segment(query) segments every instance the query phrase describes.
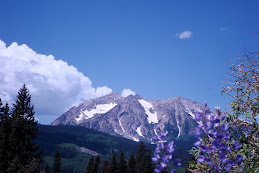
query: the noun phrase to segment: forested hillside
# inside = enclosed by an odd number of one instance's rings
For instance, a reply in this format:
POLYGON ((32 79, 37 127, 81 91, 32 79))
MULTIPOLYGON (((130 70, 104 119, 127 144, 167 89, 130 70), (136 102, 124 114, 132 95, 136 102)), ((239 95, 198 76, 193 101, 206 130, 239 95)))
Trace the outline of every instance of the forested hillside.
MULTIPOLYGON (((136 156, 140 142, 136 142, 123 138, 114 136, 80 126, 66 126, 62 125, 58 126, 42 125, 38 125, 39 132, 37 137, 35 141, 40 147, 43 151, 43 159, 45 163, 41 165, 44 167, 46 162, 50 167, 53 165, 53 159, 55 155, 56 151, 59 151, 62 159, 62 166, 63 172, 71 172, 72 169, 74 173, 75 172, 82 172, 86 169, 87 163, 92 155, 81 152, 79 148, 83 147, 100 154, 101 162, 99 168, 100 170, 105 160, 109 161, 112 157, 113 153, 119 158, 120 152, 123 151, 125 156, 125 160, 129 160, 131 152, 136 156)), ((184 167, 186 166, 189 159, 189 155, 187 150, 190 150, 194 140, 192 136, 188 136, 190 137, 181 138, 181 140, 176 141, 176 150, 173 156, 180 158, 184 167)), ((152 153, 157 146, 146 143, 145 144, 152 153)))

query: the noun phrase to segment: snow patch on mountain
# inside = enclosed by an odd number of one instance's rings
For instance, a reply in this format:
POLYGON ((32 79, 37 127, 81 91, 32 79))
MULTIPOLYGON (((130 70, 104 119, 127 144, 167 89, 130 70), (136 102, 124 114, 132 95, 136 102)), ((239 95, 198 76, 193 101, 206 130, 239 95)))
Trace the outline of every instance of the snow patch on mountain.
POLYGON ((140 140, 132 136, 130 136, 134 141, 139 142, 140 140))
POLYGON ((117 105, 118 104, 112 103, 108 103, 110 104, 102 104, 96 105, 95 109, 90 110, 90 111, 86 109, 85 111, 81 111, 81 112, 78 118, 75 118, 77 122, 80 122, 83 118, 86 119, 92 118, 95 114, 102 114, 106 113, 117 105))
POLYGON ((195 115, 193 114, 191 110, 188 109, 186 110, 188 114, 192 116, 193 119, 195 119, 195 115))
POLYGON ((141 126, 139 126, 135 131, 139 134, 137 135, 144 137, 141 131, 141 126))
POLYGON ((121 119, 124 118, 122 117, 119 119, 117 120, 119 120, 119 124, 121 128, 123 131, 124 133, 125 131, 121 123, 121 119))
POLYGON ((153 111, 151 113, 151 110, 154 110, 154 109, 151 103, 148 102, 142 99, 143 100, 138 100, 140 104, 144 107, 145 111, 148 116, 147 118, 149 123, 158 123, 157 112, 153 112, 153 111))
POLYGON ((178 137, 177 135, 178 139, 180 137, 181 129, 179 125, 179 122, 177 120, 177 126, 179 130, 178 137))
POLYGON ((84 116, 85 115, 81 112, 78 118, 75 118, 76 121, 79 122, 83 119, 84 116))

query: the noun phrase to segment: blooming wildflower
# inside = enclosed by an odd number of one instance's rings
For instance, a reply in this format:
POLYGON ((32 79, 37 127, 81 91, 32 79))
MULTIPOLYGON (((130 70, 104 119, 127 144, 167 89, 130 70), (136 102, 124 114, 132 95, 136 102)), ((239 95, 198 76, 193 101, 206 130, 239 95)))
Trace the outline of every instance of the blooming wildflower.
POLYGON ((177 170, 173 169, 169 172, 172 173, 176 173, 176 171, 177 170))
POLYGON ((242 156, 238 154, 235 160, 236 163, 241 164, 242 160, 242 156))
MULTIPOLYGON (((232 151, 232 148, 225 143, 231 140, 231 133, 228 133, 229 125, 225 120, 225 115, 220 113, 220 108, 217 108, 218 115, 211 113, 207 114, 206 104, 203 112, 199 111, 196 114, 195 118, 199 123, 195 130, 197 141, 193 145, 200 148, 201 152, 197 160, 197 162, 201 164, 205 164, 210 167, 217 172, 223 169, 225 172, 229 172, 235 164, 241 164, 243 158, 238 154, 235 159, 231 158, 228 158, 228 154, 232 151), (206 145, 200 137, 204 132, 207 138, 207 142, 206 145)), ((235 140, 232 145, 234 150, 238 150, 241 148, 240 144, 235 140)))
POLYGON ((236 141, 233 143, 233 148, 237 150, 241 148, 240 144, 236 141))
POLYGON ((205 156, 204 155, 200 155, 198 159, 196 160, 200 163, 203 163, 205 160, 205 156))
MULTIPOLYGON (((168 170, 168 172, 170 162, 172 162, 175 167, 177 167, 181 166, 181 162, 180 164, 179 159, 173 159, 172 153, 175 151, 175 146, 173 141, 169 142, 165 147, 165 140, 162 140, 168 135, 168 131, 163 132, 163 126, 158 126, 158 130, 159 134, 158 133, 154 135, 153 140, 156 141, 157 145, 155 152, 152 158, 152 161, 156 163, 157 163, 154 170, 156 173, 160 173, 163 170, 168 170)), ((174 169, 173 168, 170 172, 172 173, 177 171, 174 169)))

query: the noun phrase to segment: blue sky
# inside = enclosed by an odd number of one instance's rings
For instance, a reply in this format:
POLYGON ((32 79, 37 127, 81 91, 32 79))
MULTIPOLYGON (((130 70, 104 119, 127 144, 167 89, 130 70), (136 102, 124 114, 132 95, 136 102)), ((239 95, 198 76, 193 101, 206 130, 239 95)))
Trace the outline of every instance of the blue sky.
POLYGON ((259 18, 259 2, 255 0, 247 1, 239 1, 235 0, 227 1, 163 1, 145 0, 75 1, 34 1, 0 1, 0 39, 3 43, 2 59, 7 64, 19 62, 15 60, 10 61, 3 52, 9 52, 10 57, 14 58, 19 56, 24 62, 9 68, 5 66, 0 66, 2 73, 3 79, 0 96, 10 102, 14 97, 23 82, 27 83, 35 101, 36 115, 41 123, 49 123, 60 115, 71 106, 83 100, 103 95, 111 91, 120 93, 125 89, 129 89, 148 99, 165 99, 180 96, 203 103, 207 100, 209 107, 219 106, 223 108, 228 104, 229 97, 221 96, 221 88, 220 84, 228 78, 228 67, 232 64, 225 60, 241 57, 245 48, 251 51, 258 50, 258 40, 259 18), (34 61, 39 65, 37 72, 28 70, 25 61, 27 55, 31 56, 30 65, 35 55, 31 52, 37 52, 38 59, 34 61), (18 83, 7 81, 8 74, 15 74, 18 83), (54 55, 49 60, 53 66, 46 65, 45 59, 49 55, 54 55), (48 81, 47 85, 35 77, 36 72, 44 80, 48 81), (71 84, 74 73, 77 77, 76 86, 71 84), (67 75, 63 76, 62 70, 66 69, 67 75), (69 93, 64 91, 69 83, 69 93), (79 96, 64 102, 74 95, 79 96), (18 45, 9 46, 15 41, 18 45), (38 54, 47 55, 39 58, 38 54), (40 90, 45 90, 43 97, 40 90), (81 91, 88 89, 92 92, 81 91), (50 75, 52 80, 47 80, 50 75), (186 35, 180 35, 186 31, 186 35), (23 74, 27 74, 19 78, 23 74), (59 91, 59 95, 55 95, 59 91), (53 110, 57 107, 57 111, 53 110))

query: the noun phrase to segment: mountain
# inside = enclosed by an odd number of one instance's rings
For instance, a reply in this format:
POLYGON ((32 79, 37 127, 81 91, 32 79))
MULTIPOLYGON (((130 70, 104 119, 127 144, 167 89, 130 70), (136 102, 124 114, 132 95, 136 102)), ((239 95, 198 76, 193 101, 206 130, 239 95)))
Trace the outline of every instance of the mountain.
POLYGON ((152 143, 152 137, 156 131, 156 127, 159 122, 165 125, 165 129, 168 130, 171 138, 178 138, 185 135, 189 135, 193 134, 197 123, 194 119, 194 115, 197 110, 201 110, 205 107, 203 105, 194 101, 180 97, 176 97, 165 100, 149 100, 137 95, 129 95, 128 97, 124 97, 114 92, 113 92, 105 96, 94 99, 88 100, 70 109, 54 121, 51 125, 78 125, 97 130, 117 136, 121 136, 136 141, 144 141, 152 143))

